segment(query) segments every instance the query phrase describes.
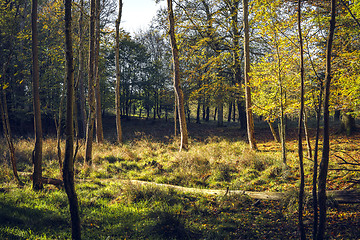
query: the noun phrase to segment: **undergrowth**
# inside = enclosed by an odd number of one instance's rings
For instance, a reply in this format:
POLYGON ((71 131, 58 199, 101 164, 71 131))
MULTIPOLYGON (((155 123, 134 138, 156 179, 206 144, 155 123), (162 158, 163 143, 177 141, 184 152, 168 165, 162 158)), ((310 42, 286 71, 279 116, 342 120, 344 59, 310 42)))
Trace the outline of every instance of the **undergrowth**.
MULTIPOLYGON (((203 141, 190 139, 190 150, 178 152, 178 139, 168 139, 166 144, 142 135, 142 138, 117 145, 108 142, 94 145, 92 165, 84 164, 84 142, 80 141, 75 162, 76 186, 79 200, 83 239, 253 239, 291 239, 298 238, 296 221, 297 191, 299 181, 295 142, 288 142, 288 164, 291 168, 284 168, 276 143, 259 143, 257 152, 250 151, 246 143, 218 137, 210 137, 203 141), (288 191, 288 196, 282 201, 258 201, 241 194, 207 195, 184 193, 171 188, 135 184, 127 180, 140 180, 198 188, 261 191, 288 191)), ((32 170, 31 159, 33 144, 32 139, 17 139, 15 142, 16 156, 20 178, 26 183, 24 188, 17 187, 13 179, 7 151, 4 144, 0 144, 0 150, 4 153, 1 159, 0 178, 0 239, 70 239, 70 224, 67 199, 63 189, 47 184, 42 192, 31 191, 30 175, 32 170)), ((354 239, 360 234, 358 221, 360 216, 359 210, 352 206, 341 208, 335 202, 330 205, 329 219, 330 229, 328 239, 354 239), (353 227, 344 228, 343 218, 353 227)), ((44 139, 43 177, 60 178, 61 174, 57 157, 57 144, 55 139, 44 139)), ((340 176, 337 171, 329 171, 330 188, 346 187, 346 180, 360 178, 357 172, 340 176)), ((305 195, 305 216, 307 232, 310 238, 311 228, 311 195, 305 195)), ((312 161, 305 159, 306 183, 306 191, 311 190, 311 177, 312 161)), ((338 151, 345 149, 346 145, 340 145, 338 151)), ((64 153, 64 142, 60 144, 64 153)), ((336 168, 336 164, 332 162, 331 167, 336 168)))

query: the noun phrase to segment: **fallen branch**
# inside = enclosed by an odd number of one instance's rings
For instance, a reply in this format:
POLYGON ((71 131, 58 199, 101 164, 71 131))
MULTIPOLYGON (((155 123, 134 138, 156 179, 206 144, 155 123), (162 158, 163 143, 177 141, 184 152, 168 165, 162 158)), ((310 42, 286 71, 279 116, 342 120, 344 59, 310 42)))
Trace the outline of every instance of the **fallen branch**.
MULTIPOLYGON (((133 184, 146 185, 151 185, 161 187, 166 187, 178 190, 183 192, 190 193, 196 193, 214 195, 237 194, 241 194, 249 196, 251 198, 262 200, 273 200, 277 201, 283 199, 287 196, 287 193, 279 192, 259 192, 239 190, 230 190, 226 189, 222 190, 204 189, 192 188, 179 186, 168 184, 162 184, 137 180, 126 180, 133 184)), ((360 192, 353 190, 331 190, 327 191, 327 195, 333 197, 331 198, 340 203, 349 203, 353 204, 356 203, 360 203, 360 192)))
MULTIPOLYGON (((52 178, 42 177, 41 181, 43 185, 44 184, 50 184, 60 187, 64 186, 63 185, 63 181, 59 179, 52 178)), ((33 180, 32 174, 31 176, 30 174, 30 179, 33 180)))

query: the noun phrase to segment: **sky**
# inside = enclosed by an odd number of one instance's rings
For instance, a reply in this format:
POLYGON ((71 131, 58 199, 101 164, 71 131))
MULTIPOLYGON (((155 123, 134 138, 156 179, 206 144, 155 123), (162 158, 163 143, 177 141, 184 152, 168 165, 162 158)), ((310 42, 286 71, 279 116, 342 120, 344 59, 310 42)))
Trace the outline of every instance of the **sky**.
POLYGON ((147 29, 152 19, 156 15, 156 11, 162 6, 166 6, 166 1, 163 0, 159 3, 155 3, 155 0, 123 0, 122 19, 120 26, 127 31, 131 33, 137 32, 140 29, 144 30, 147 29))

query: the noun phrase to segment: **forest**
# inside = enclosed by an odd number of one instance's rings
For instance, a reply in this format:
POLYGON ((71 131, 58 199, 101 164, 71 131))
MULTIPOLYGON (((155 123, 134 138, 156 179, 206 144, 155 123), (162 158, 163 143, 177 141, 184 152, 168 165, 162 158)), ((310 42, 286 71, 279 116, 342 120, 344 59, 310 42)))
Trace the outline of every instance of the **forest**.
MULTIPOLYGON (((0 239, 291 239, 360 239, 360 132, 358 128, 360 112, 360 0, 167 0, 146 28, 130 33, 122 28, 122 13, 127 12, 127 0, 0 0, 0 216, 0 239)), ((162 0, 148 0, 158 3, 162 0)))

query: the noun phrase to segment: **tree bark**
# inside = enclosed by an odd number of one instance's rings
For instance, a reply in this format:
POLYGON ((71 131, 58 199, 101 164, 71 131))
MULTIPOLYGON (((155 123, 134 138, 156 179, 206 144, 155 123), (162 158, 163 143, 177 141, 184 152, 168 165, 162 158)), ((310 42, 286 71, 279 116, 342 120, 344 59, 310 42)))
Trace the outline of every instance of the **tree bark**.
POLYGON ((76 85, 78 90, 77 93, 78 97, 78 101, 77 103, 79 111, 79 120, 81 124, 80 129, 82 130, 80 136, 82 137, 86 137, 86 119, 85 98, 84 76, 85 69, 84 58, 84 41, 83 26, 83 22, 84 0, 80 0, 80 15, 78 24, 79 30, 79 64, 78 77, 76 85))
POLYGON ((286 94, 284 94, 283 85, 280 67, 281 67, 281 63, 280 52, 278 44, 276 44, 276 51, 278 59, 278 80, 280 91, 280 122, 279 127, 281 146, 282 159, 284 167, 284 168, 288 168, 287 161, 286 137, 286 117, 284 113, 284 98, 286 104, 286 94))
POLYGON ((104 140, 103 132, 102 115, 101 99, 100 88, 100 78, 99 65, 100 43, 100 10, 101 12, 100 6, 101 8, 100 0, 96 0, 95 15, 95 65, 94 69, 95 73, 95 96, 96 116, 95 120, 96 130, 96 141, 101 144, 104 140))
POLYGON ((231 101, 233 100, 229 101, 228 112, 228 122, 231 122, 232 112, 233 101, 231 101))
POLYGON ((238 100, 238 104, 237 102, 238 108, 238 116, 239 114, 238 118, 240 123, 240 128, 243 130, 247 129, 247 128, 246 111, 243 103, 245 102, 242 100, 238 100))
POLYGON ((223 104, 224 106, 223 99, 223 95, 222 93, 219 97, 218 102, 218 121, 217 125, 220 127, 222 127, 224 125, 223 122, 223 104))
POLYGON ((313 177, 312 182, 313 190, 312 188, 313 206, 313 210, 314 214, 313 219, 313 239, 317 239, 316 238, 318 230, 318 196, 317 188, 318 166, 318 150, 320 135, 320 125, 321 113, 322 103, 323 89, 323 85, 321 79, 318 79, 320 82, 319 86, 320 90, 319 96, 319 100, 316 121, 317 119, 316 128, 316 133, 314 150, 313 177))
POLYGON ((71 217, 72 231, 72 239, 77 240, 81 240, 81 232, 79 210, 77 197, 74 184, 74 160, 73 156, 74 152, 74 129, 73 124, 74 102, 74 85, 73 54, 72 43, 71 14, 71 8, 72 0, 65 0, 65 36, 66 40, 65 42, 66 50, 67 90, 66 113, 66 139, 65 154, 63 170, 63 178, 65 190, 67 194, 69 203, 71 217))
POLYGON ((305 179, 304 174, 303 152, 302 139, 303 124, 304 110, 304 70, 303 47, 303 42, 301 26, 301 0, 298 0, 298 30, 300 50, 300 77, 301 81, 300 94, 300 110, 299 114, 298 135, 298 153, 299 161, 300 177, 300 181, 298 201, 299 201, 298 208, 298 221, 300 233, 300 239, 305 240, 306 238, 305 230, 303 220, 304 196, 305 179))
POLYGON ((318 195, 319 201, 319 225, 317 239, 320 240, 324 239, 325 232, 326 226, 326 183, 328 170, 329 156, 330 147, 329 144, 329 99, 330 95, 331 73, 331 57, 333 37, 335 28, 335 22, 336 0, 331 0, 331 17, 329 30, 329 34, 327 42, 326 57, 325 87, 324 100, 324 119, 323 142, 323 146, 322 159, 320 165, 318 184, 319 191, 318 195))
POLYGON ((307 118, 307 114, 305 109, 304 112, 304 126, 305 138, 306 140, 308 153, 307 154, 309 159, 312 159, 312 149, 310 141, 309 131, 308 127, 307 118))
POLYGON ((43 146, 42 137, 41 110, 40 105, 39 82, 39 73, 38 50, 38 40, 37 17, 37 11, 38 1, 34 0, 32 2, 32 64, 32 77, 33 99, 34 120, 35 142, 35 147, 33 153, 33 190, 39 190, 43 188, 41 180, 42 176, 42 144, 43 146))
POLYGON ((247 123, 247 127, 248 139, 250 147, 253 150, 257 150, 256 142, 254 132, 254 123, 252 109, 251 94, 250 85, 249 87, 250 82, 250 78, 249 74, 250 70, 249 41, 249 34, 248 11, 248 0, 243 0, 243 11, 244 41, 244 57, 245 61, 244 65, 245 93, 246 109, 247 123))
POLYGON ((120 61, 119 63, 120 55, 119 49, 120 39, 119 28, 121 20, 122 12, 122 7, 123 5, 122 0, 119 0, 118 18, 117 19, 115 23, 116 27, 116 43, 115 50, 116 78, 115 97, 116 117, 117 140, 118 143, 122 143, 123 139, 122 138, 121 115, 120 110, 121 112, 120 99, 120 61))
POLYGON ((95 116, 95 107, 94 84, 94 70, 95 48, 95 35, 94 37, 95 31, 95 0, 91 0, 90 5, 90 26, 89 33, 90 37, 89 46, 89 59, 88 72, 89 70, 88 77, 88 99, 89 111, 87 125, 86 141, 85 156, 85 163, 91 163, 92 157, 92 152, 93 136, 95 116))
POLYGON ((280 141, 278 136, 273 126, 272 122, 268 121, 267 121, 270 128, 272 134, 275 141, 279 143, 280 141))
POLYGON ((188 148, 188 136, 186 120, 185 112, 184 107, 184 99, 183 92, 180 85, 180 75, 179 58, 178 47, 176 42, 175 33, 175 24, 174 17, 173 13, 172 0, 167 0, 168 8, 169 30, 170 39, 172 51, 173 59, 174 82, 174 88, 176 96, 178 107, 179 121, 181 138, 180 151, 188 148))
MULTIPOLYGON (((25 184, 20 180, 17 170, 17 163, 15 155, 15 148, 13 142, 10 125, 7 106, 6 94, 2 84, 0 86, 1 90, 0 103, 0 111, 2 122, 5 137, 8 145, 10 156, 10 160, 12 167, 13 173, 16 180, 21 187, 25 184)), ((3 74, 5 74, 5 71, 3 71, 3 74)))

